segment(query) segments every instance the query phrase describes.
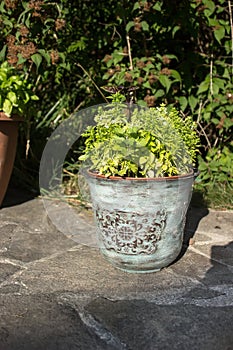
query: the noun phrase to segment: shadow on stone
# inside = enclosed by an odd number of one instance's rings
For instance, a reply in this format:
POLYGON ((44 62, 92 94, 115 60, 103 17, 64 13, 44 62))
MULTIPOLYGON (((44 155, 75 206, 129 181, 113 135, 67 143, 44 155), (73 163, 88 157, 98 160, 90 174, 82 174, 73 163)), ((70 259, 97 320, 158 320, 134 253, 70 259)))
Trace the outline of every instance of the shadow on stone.
POLYGON ((56 295, 28 295, 24 296, 15 294, 14 300, 7 294, 0 297, 1 310, 0 331, 0 350, 65 350, 108 350, 106 344, 94 334, 90 334, 88 328, 84 325, 79 316, 76 312, 68 307, 59 305, 56 300, 56 295))
MULTIPOLYGON (((227 304, 227 300, 231 298, 231 303, 232 307, 233 305, 233 241, 226 245, 215 245, 211 247, 211 260, 212 266, 206 273, 204 278, 202 279, 201 284, 193 289, 188 293, 187 298, 192 298, 192 300, 195 304, 206 305, 211 301, 212 304, 215 299, 215 306, 227 304), (232 287, 229 289, 230 284, 232 287)), ((232 314, 232 322, 233 320, 233 312, 232 314)))
POLYGON ((192 242, 192 238, 193 238, 198 227, 199 223, 202 219, 203 218, 208 215, 209 212, 208 207, 203 195, 203 192, 198 190, 194 190, 192 196, 189 208, 186 217, 186 222, 184 230, 183 245, 180 253, 176 260, 172 263, 172 264, 178 261, 185 253, 188 247, 192 242))
POLYGON ((198 227, 199 223, 202 219, 203 218, 208 215, 209 211, 206 203, 203 197, 203 193, 199 191, 195 190, 193 193, 190 205, 187 214, 186 219, 186 223, 184 231, 184 235, 183 244, 185 251, 189 245, 190 244, 190 240, 193 238, 196 231, 198 227))
POLYGON ((213 265, 207 272, 204 278, 199 284, 184 295, 174 299, 172 298, 164 300, 159 298, 154 298, 153 302, 146 300, 120 300, 114 301, 102 298, 97 298, 87 305, 86 309, 103 328, 111 332, 113 336, 118 338, 126 345, 123 349, 134 350, 148 349, 159 350, 184 350, 188 349, 197 350, 228 350, 232 349, 233 339, 232 327, 233 315, 233 300, 232 296, 233 288, 232 279, 233 257, 233 242, 223 246, 212 246, 211 260, 213 265))
POLYGON ((88 306, 88 310, 94 317, 105 328, 111 329, 111 333, 116 337, 121 339, 122 343, 127 344, 123 349, 132 350, 139 350, 143 349, 156 350, 185 350, 189 349, 196 350, 230 350, 233 340, 233 335, 229 326, 232 321, 232 315, 233 307, 224 307, 216 309, 214 306, 208 308, 192 305, 178 304, 180 305, 159 305, 143 300, 135 300, 131 301, 121 300, 115 302, 104 299, 99 299, 94 301, 88 306))
POLYGON ((21 189, 17 187, 10 185, 9 186, 2 204, 1 208, 11 207, 17 205, 18 205, 31 200, 35 198, 38 195, 23 189, 21 189))

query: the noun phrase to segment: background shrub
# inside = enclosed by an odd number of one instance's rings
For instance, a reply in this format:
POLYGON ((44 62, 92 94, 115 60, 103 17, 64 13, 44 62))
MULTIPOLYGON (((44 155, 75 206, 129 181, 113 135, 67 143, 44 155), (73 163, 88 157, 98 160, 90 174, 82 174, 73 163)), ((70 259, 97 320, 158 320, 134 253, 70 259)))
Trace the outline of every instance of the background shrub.
POLYGON ((179 0, 123 1, 103 0, 97 4, 89 0, 83 1, 77 0, 74 4, 67 0, 52 2, 47 0, 29 1, 7 0, 0 2, 0 61, 6 60, 23 72, 40 99, 37 105, 37 111, 24 126, 21 135, 16 168, 19 173, 28 173, 29 185, 37 178, 40 156, 47 138, 53 129, 73 112, 85 107, 106 101, 101 86, 106 85, 138 86, 137 99, 139 104, 153 106, 165 103, 179 108, 185 116, 190 115, 197 122, 202 145, 199 160, 200 173, 198 188, 207 190, 223 184, 224 191, 232 190, 232 158, 233 142, 232 138, 233 118, 233 41, 232 2, 224 0, 179 0))

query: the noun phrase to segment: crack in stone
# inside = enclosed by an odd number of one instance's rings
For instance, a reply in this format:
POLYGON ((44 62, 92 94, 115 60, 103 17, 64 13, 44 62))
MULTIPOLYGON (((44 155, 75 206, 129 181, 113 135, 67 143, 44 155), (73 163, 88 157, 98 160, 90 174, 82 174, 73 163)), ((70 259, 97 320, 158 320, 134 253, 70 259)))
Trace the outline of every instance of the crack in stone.
POLYGON ((27 289, 29 288, 21 281, 14 281, 14 279, 19 277, 23 272, 25 270, 20 270, 18 271, 17 271, 11 275, 9 275, 7 279, 4 281, 0 283, 0 289, 7 286, 16 285, 22 286, 27 289))
MULTIPOLYGON (((8 258, 0 259, 0 263, 5 263, 21 267, 26 269, 31 266, 37 263, 44 262, 48 261, 70 251, 72 252, 72 248, 67 248, 69 249, 62 250, 40 258, 39 259, 26 262, 24 262, 20 260, 8 258)), ((75 250, 77 250, 76 248, 75 250)))
POLYGON ((207 254, 206 254, 191 246, 190 245, 189 250, 195 253, 203 256, 207 258, 212 261, 216 262, 225 266, 231 271, 233 272, 233 266, 226 263, 220 260, 216 259, 212 257, 207 254))
POLYGON ((67 249, 59 251, 56 252, 46 256, 38 259, 36 260, 30 261, 24 264, 27 266, 30 266, 36 264, 34 263, 39 263, 43 262, 42 263, 53 259, 54 258, 55 258, 68 252, 73 250, 69 250, 71 249, 73 249, 71 248, 67 248, 67 249))
MULTIPOLYGON (((91 296, 84 295, 82 296, 71 293, 65 293, 58 298, 58 304, 63 305, 61 306, 69 307, 77 313, 83 323, 89 330, 93 335, 93 333, 100 339, 105 342, 107 346, 111 346, 111 349, 122 350, 132 350, 128 346, 117 337, 110 332, 104 325, 97 320, 89 313, 84 309, 93 299, 93 295, 91 296)), ((95 298, 97 297, 95 294, 95 298)))
POLYGON ((42 258, 28 262, 23 262, 19 260, 7 258, 4 258, 0 259, 0 264, 8 264, 14 266, 21 268, 20 269, 10 275, 2 282, 0 282, 0 288, 12 285, 17 284, 24 287, 24 288, 28 289, 28 288, 24 283, 20 281, 21 282, 14 281, 14 279, 18 278, 26 269, 27 271, 36 264, 38 263, 42 263, 50 260, 69 251, 71 249, 66 249, 68 250, 63 250, 42 258))
POLYGON ((0 263, 4 264, 8 264, 19 267, 27 269, 26 268, 26 263, 23 262, 19 260, 14 259, 4 258, 5 259, 0 259, 0 263))
POLYGON ((90 329, 102 340, 108 345, 117 350, 129 350, 128 346, 124 343, 117 337, 115 336, 105 327, 90 314, 86 312, 82 311, 78 311, 80 318, 85 325, 90 329))

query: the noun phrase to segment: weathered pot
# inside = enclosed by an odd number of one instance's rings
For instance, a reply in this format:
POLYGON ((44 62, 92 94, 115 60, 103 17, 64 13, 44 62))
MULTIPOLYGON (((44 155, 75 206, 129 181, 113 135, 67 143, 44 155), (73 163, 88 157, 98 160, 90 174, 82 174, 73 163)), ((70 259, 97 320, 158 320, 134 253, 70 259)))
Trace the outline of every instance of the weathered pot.
POLYGON ((1 206, 7 189, 12 172, 14 163, 17 145, 18 131, 19 122, 22 121, 22 118, 14 116, 8 118, 4 113, 0 112, 0 206, 1 206))
POLYGON ((190 174, 183 176, 176 176, 165 178, 143 179, 128 178, 124 179, 116 177, 108 178, 88 172, 87 179, 90 188, 100 250, 105 258, 116 267, 131 272, 141 273, 158 271, 167 266, 175 260, 181 251, 186 214, 191 198, 194 175, 190 174))

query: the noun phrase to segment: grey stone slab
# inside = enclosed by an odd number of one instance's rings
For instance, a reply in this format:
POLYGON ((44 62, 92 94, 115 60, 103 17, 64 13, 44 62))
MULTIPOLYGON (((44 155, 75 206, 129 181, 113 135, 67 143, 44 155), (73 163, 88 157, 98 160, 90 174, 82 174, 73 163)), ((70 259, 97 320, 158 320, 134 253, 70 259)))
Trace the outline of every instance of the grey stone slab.
POLYGON ((2 257, 17 260, 24 262, 28 262, 40 259, 51 255, 60 251, 66 250, 75 245, 75 244, 72 240, 68 240, 64 235, 57 232, 53 232, 47 233, 35 231, 36 232, 29 232, 25 231, 22 227, 18 227, 18 228, 11 237, 9 241, 4 244, 5 251, 2 252, 2 257))
POLYGON ((210 256, 211 260, 215 262, 219 262, 227 266, 233 270, 233 241, 228 243, 221 241, 217 244, 213 241, 213 245, 207 244, 198 244, 201 242, 197 239, 195 243, 191 248, 192 251, 198 252, 206 256, 210 256))
POLYGON ((41 349, 51 350, 108 350, 109 348, 95 333, 91 332, 82 322, 78 314, 68 307, 58 305, 56 301, 56 296, 40 294, 40 295, 0 295, 0 306, 1 310, 0 327, 0 350, 43 350, 41 349))
POLYGON ((10 283, 8 283, 7 281, 1 285, 0 288, 0 294, 4 295, 5 294, 20 294, 21 287, 21 283, 20 282, 10 283))
MULTIPOLYGON (((17 260, 24 262, 34 261, 53 254, 62 250, 66 250, 75 245, 74 241, 69 239, 62 233, 57 230, 47 222, 44 225, 40 223, 37 227, 33 217, 32 218, 28 216, 26 220, 23 215, 16 218, 13 214, 11 218, 8 213, 6 218, 2 216, 0 228, 0 257, 17 260)), ((15 214, 14 210, 11 211, 15 214)))
MULTIPOLYGON (((102 256, 97 248, 89 245, 94 231, 93 221, 89 212, 78 217, 78 225, 67 217, 63 227, 71 226, 71 232, 60 232, 47 215, 40 199, 36 199, 14 206, 3 207, 0 212, 0 350, 14 350, 97 349, 141 349, 165 349, 231 350, 233 341, 232 337, 233 293, 232 262, 233 212, 215 212, 207 209, 189 208, 184 246, 179 258, 168 267, 156 273, 138 275, 126 273, 111 266, 102 256), (90 234, 86 245, 79 244, 79 240, 70 239, 77 226, 83 236, 90 234), (189 239, 194 238, 191 245, 189 239)), ((53 217, 59 216, 58 227, 62 221, 63 205, 52 205, 53 217)))
POLYGON ((232 349, 233 339, 232 327, 229 327, 233 320, 233 306, 229 307, 202 307, 191 305, 178 304, 176 305, 158 305, 142 300, 120 301, 112 301, 100 298, 86 306, 86 311, 91 314, 94 319, 101 324, 103 328, 108 330, 114 337, 120 339, 123 344, 126 344, 125 348, 132 350, 140 350, 144 349, 153 350, 183 350, 191 349, 194 350, 228 350, 232 349))
POLYGON ((4 220, 18 225, 21 224, 23 225, 26 231, 32 231, 36 230, 45 232, 49 232, 53 226, 50 221, 44 208, 42 200, 40 198, 36 198, 25 202, 24 203, 13 206, 1 208, 0 213, 0 221, 4 220))
POLYGON ((127 273, 116 269, 106 262, 97 249, 81 246, 77 246, 68 251, 40 261, 31 262, 24 271, 21 272, 20 276, 14 276, 10 279, 11 283, 18 282, 23 282, 22 293, 25 287, 28 292, 40 293, 40 291, 55 292, 60 292, 66 290, 81 292, 85 291, 86 294, 95 295, 103 295, 107 297, 121 298, 128 297, 140 298, 154 295, 155 298, 160 294, 164 294, 164 289, 168 293, 176 294, 176 289, 179 294, 185 292, 190 288, 197 284, 200 278, 196 279, 196 276, 191 276, 189 272, 181 268, 180 272, 173 272, 172 266, 157 273, 140 275, 127 273))
POLYGON ((200 282, 204 283, 212 284, 223 283, 233 283, 233 266, 232 262, 233 252, 233 243, 228 243, 224 245, 199 245, 195 242, 194 246, 190 246, 185 252, 183 256, 175 263, 170 266, 170 269, 175 273, 181 276, 189 276, 194 278, 200 282))
POLYGON ((55 293, 62 293, 70 291, 76 294, 85 294, 89 299, 100 295, 107 298, 114 299, 143 299, 157 302, 161 304, 167 303, 176 303, 181 300, 187 299, 191 290, 197 290, 200 295, 203 294, 203 298, 224 296, 215 301, 220 305, 233 305, 233 297, 232 272, 221 264, 212 264, 210 259, 196 254, 189 251, 176 263, 158 273, 141 275, 129 274, 116 269, 107 263, 101 256, 98 251, 92 248, 79 246, 74 250, 69 251, 65 254, 57 255, 51 259, 34 262, 18 275, 14 276, 8 280, 13 285, 16 283, 21 285, 20 293, 37 293, 44 292, 55 293))
POLYGON ((187 214, 186 224, 185 231, 186 235, 185 239, 185 243, 188 243, 188 240, 193 237, 196 242, 203 239, 202 233, 206 235, 205 236, 209 237, 209 240, 216 241, 232 241, 233 237, 233 218, 232 211, 215 211, 205 208, 200 208, 190 207, 187 214))
POLYGON ((43 202, 48 216, 51 222, 57 230, 61 232, 69 238, 79 244, 87 245, 91 247, 98 247, 97 240, 96 231, 94 223, 94 218, 93 211, 83 206, 75 206, 71 205, 66 201, 54 201, 50 199, 43 200, 43 202))
POLYGON ((201 219, 197 228, 197 231, 202 232, 217 234, 221 234, 222 236, 227 238, 227 236, 229 240, 232 240, 233 234, 233 218, 232 211, 219 211, 209 210, 208 215, 207 215, 201 219))
POLYGON ((203 278, 204 278, 206 274, 212 266, 211 262, 210 257, 201 255, 191 250, 190 246, 183 254, 183 255, 179 257, 179 260, 170 265, 169 270, 170 268, 172 272, 178 276, 183 276, 187 278, 189 277, 194 279, 199 282, 201 282, 203 278))
POLYGON ((5 281, 8 277, 12 275, 16 272, 20 270, 20 268, 21 267, 6 263, 0 263, 0 284, 5 281))

